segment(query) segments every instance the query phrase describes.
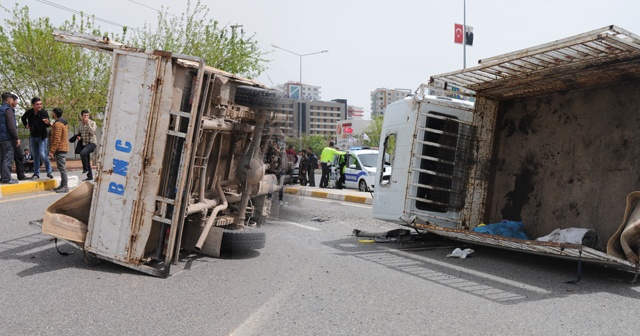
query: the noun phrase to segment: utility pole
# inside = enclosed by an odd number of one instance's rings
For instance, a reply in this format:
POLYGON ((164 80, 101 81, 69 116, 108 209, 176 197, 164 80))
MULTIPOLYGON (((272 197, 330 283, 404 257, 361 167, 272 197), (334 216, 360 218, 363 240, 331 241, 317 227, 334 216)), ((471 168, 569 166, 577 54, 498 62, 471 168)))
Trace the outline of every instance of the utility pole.
POLYGON ((467 44, 466 37, 466 0, 463 0, 463 69, 466 69, 466 42, 467 44))
POLYGON ((302 93, 303 89, 302 78, 302 58, 305 56, 329 52, 329 50, 324 50, 316 52, 304 54, 301 54, 285 49, 272 44, 271 46, 278 49, 288 52, 295 55, 299 57, 299 83, 298 106, 298 134, 300 141, 300 150, 302 146, 302 93))

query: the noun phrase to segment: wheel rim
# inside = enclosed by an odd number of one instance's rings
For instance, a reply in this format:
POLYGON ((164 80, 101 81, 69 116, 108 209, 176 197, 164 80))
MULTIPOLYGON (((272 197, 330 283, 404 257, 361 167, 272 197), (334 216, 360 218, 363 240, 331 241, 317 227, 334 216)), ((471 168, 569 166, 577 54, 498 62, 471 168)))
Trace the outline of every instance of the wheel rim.
POLYGON ((366 191, 367 188, 366 183, 364 180, 361 180, 359 183, 359 190, 362 191, 366 191))

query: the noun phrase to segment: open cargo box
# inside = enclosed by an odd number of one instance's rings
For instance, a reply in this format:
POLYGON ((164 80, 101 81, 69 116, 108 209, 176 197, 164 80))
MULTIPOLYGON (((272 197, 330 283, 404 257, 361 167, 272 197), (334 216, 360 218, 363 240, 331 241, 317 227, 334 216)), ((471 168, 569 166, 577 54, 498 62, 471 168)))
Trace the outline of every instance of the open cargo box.
MULTIPOLYGON (((264 127, 275 118, 273 113, 257 106, 272 104, 271 92, 259 83, 206 66, 202 59, 160 51, 143 51, 84 34, 55 31, 55 40, 101 51, 112 52, 113 60, 96 181, 92 192, 86 240, 78 243, 85 251, 98 257, 156 276, 167 276, 172 262, 176 262, 180 249, 201 242, 197 248, 215 255, 220 249, 221 228, 210 230, 211 226, 245 230, 250 216, 258 222, 268 215, 269 203, 265 196, 276 188, 275 176, 264 173, 266 168, 262 162, 264 127), (205 244, 218 244, 212 248, 205 244)), ((251 233, 239 238, 254 248, 264 247, 264 232, 235 230, 229 234, 232 238, 242 233, 251 233)))
POLYGON ((640 123, 640 38, 618 27, 610 26, 565 39, 480 61, 480 65, 469 69, 433 76, 429 85, 423 85, 414 97, 389 106, 385 118, 381 143, 394 136, 396 149, 391 182, 376 190, 374 217, 404 223, 441 235, 472 243, 548 255, 597 263, 636 272, 638 266, 623 259, 580 245, 513 239, 469 231, 482 223, 496 223, 505 219, 523 222, 530 237, 545 236, 555 229, 573 227, 593 229, 605 241, 615 233, 625 212, 625 197, 631 192, 640 189, 640 157, 637 153, 640 143, 637 133, 640 123), (442 96, 471 98, 475 106, 448 98, 422 96, 435 92, 442 96), (429 145, 434 153, 451 152, 450 158, 427 154, 429 145), (407 122, 415 127, 413 133, 405 132, 407 122))

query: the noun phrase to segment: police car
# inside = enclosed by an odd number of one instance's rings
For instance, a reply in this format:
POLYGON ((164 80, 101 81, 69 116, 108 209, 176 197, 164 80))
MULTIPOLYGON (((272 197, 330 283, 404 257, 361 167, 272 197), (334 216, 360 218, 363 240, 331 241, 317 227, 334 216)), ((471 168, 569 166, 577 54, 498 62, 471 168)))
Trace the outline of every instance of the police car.
MULTIPOLYGON (((373 191, 376 172, 376 166, 379 153, 378 149, 369 149, 365 147, 363 148, 352 148, 344 155, 346 163, 345 170, 345 188, 353 188, 362 191, 373 191)), ((340 160, 340 156, 335 154, 331 169, 330 185, 335 188, 337 181, 340 176, 339 172, 340 168, 339 164, 340 160)), ((384 176, 391 176, 391 167, 385 164, 384 176)))

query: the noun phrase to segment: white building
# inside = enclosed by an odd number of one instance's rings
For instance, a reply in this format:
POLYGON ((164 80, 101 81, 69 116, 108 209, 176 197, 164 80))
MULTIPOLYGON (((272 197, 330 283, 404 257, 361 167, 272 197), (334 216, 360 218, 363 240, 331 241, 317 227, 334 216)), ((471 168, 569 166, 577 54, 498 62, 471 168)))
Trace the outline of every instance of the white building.
POLYGON ((387 105, 398 100, 403 99, 411 94, 411 90, 407 89, 396 89, 378 88, 371 93, 371 113, 372 117, 379 116, 383 116, 387 105))
MULTIPOLYGON (((295 99, 299 99, 300 86, 300 82, 294 82, 290 81, 283 84, 276 85, 274 89, 284 94, 285 98, 295 99)), ((302 100, 316 101, 321 100, 321 87, 302 83, 302 100)))
POLYGON ((322 135, 332 140, 336 139, 337 130, 336 126, 340 120, 344 120, 347 115, 344 103, 332 101, 300 101, 286 98, 279 100, 278 105, 272 108, 275 113, 277 129, 270 130, 275 133, 271 136, 299 137, 301 135, 322 135))

